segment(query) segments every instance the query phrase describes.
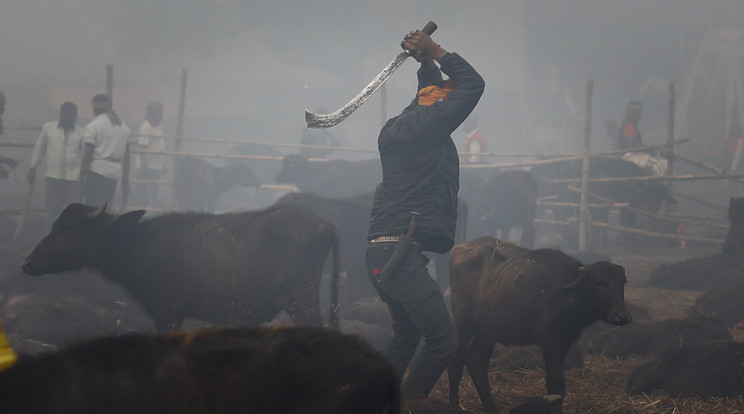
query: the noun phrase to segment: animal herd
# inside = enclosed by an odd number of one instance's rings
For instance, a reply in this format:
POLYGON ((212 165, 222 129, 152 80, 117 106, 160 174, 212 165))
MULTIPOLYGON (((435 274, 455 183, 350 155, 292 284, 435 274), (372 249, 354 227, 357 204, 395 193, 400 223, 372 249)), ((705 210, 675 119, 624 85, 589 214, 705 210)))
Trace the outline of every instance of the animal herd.
MULTIPOLYGON (((216 192, 208 204, 191 204, 190 211, 173 212, 147 218, 143 209, 113 215, 106 206, 68 205, 22 264, 23 272, 33 276, 90 269, 124 289, 154 321, 155 333, 129 333, 86 340, 59 351, 20 356, 18 364, 0 374, 0 406, 3 412, 93 413, 102 412, 184 413, 291 412, 322 413, 399 413, 402 409, 398 378, 379 350, 360 336, 344 332, 342 318, 353 305, 375 294, 365 281, 364 250, 372 190, 379 179, 378 162, 311 164, 302 156, 287 156, 276 181, 295 184, 301 192, 288 194, 269 207, 259 210, 213 214, 216 192), (198 319, 224 327, 183 330, 185 319, 198 319), (283 311, 295 327, 264 326, 283 311)), ((690 311, 690 322, 667 322, 662 326, 634 320, 625 301, 626 268, 607 259, 585 263, 557 249, 533 249, 537 196, 544 193, 545 176, 575 178, 574 164, 562 168, 498 173, 488 181, 463 174, 463 231, 448 257, 440 257, 435 273, 441 286, 451 294, 451 310, 460 345, 448 369, 449 400, 436 409, 429 400, 404 402, 407 412, 457 412, 460 408, 460 384, 466 368, 486 413, 498 413, 487 371, 495 345, 538 345, 545 371, 545 394, 511 409, 510 413, 560 414, 562 396, 566 396, 565 360, 573 349, 625 358, 615 338, 643 337, 646 342, 637 353, 655 346, 651 359, 634 370, 627 382, 628 393, 645 393, 664 388, 673 395, 726 396, 744 395, 744 374, 731 367, 744 363, 744 347, 732 341, 718 321, 739 322, 736 318, 726 320, 715 287, 735 292, 744 244, 744 199, 731 199, 729 210, 731 227, 721 253, 700 265, 701 269, 713 262, 730 272, 720 281, 692 276, 677 287, 709 290, 690 311), (707 331, 706 340, 671 344, 660 336, 665 329, 680 339, 685 329, 707 331), (511 227, 521 227, 520 245, 508 241, 511 227), (599 320, 616 327, 592 330, 599 320), (720 375, 708 374, 706 367, 718 367, 720 375)), ((661 187, 615 185, 593 189, 598 195, 636 207, 645 204, 651 211, 674 199, 661 187)), ((225 190, 216 180, 242 175, 240 164, 217 169, 190 160, 181 167, 211 176, 211 186, 225 190)), ((674 284, 681 271, 669 264, 649 283, 674 284)), ((570 202, 576 198, 566 185, 547 183, 555 199, 570 202)), ((630 168, 612 160, 593 164, 598 175, 630 168)), ((256 185, 257 178, 245 175, 244 185, 256 185)), ((606 235, 597 233, 594 242, 607 243, 606 235)), ((632 225, 632 210, 622 215, 632 225)), ((695 266, 680 264, 687 271, 695 266)))

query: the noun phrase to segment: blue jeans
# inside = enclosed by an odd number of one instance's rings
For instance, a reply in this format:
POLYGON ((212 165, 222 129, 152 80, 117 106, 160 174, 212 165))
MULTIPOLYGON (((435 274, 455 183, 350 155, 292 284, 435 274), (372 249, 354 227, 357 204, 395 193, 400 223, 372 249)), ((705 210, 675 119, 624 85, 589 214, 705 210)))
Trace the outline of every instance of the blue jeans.
POLYGON ((402 385, 402 397, 427 396, 456 351, 457 345, 456 332, 438 285, 429 274, 426 265, 428 261, 417 244, 413 244, 404 263, 398 271, 383 280, 379 280, 379 271, 389 259, 392 254, 397 242, 375 242, 368 245, 366 260, 369 279, 379 296, 387 305, 393 320, 394 335, 388 346, 386 354, 401 378, 412 359, 422 335, 425 340, 421 352, 411 365, 408 376, 402 385))

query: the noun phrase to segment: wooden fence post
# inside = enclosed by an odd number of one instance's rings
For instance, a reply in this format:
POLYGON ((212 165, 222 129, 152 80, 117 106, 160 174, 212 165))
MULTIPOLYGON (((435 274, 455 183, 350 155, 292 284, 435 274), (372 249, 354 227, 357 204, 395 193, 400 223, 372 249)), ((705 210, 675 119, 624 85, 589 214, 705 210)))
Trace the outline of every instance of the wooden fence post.
POLYGON ((187 80, 187 68, 182 69, 181 86, 180 97, 179 101, 178 114, 176 134, 176 152, 180 152, 182 143, 181 139, 183 135, 183 125, 185 105, 185 101, 187 80))
POLYGON ((591 131, 592 105, 593 81, 591 77, 587 83, 586 108, 585 126, 584 147, 582 169, 580 204, 579 237, 579 251, 586 251, 586 242, 587 232, 590 226, 588 222, 589 220, 587 205, 587 197, 589 170, 590 156, 591 131))

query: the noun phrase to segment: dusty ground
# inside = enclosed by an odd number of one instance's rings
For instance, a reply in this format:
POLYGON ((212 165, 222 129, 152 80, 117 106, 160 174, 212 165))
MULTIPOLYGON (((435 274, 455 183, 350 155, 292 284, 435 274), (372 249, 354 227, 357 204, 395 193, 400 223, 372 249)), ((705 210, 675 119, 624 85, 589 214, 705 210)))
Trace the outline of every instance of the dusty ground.
MULTIPOLYGON (((566 371, 567 393, 563 407, 565 413, 639 413, 643 414, 658 413, 678 414, 693 413, 744 413, 744 398, 728 399, 715 399, 704 402, 698 398, 672 398, 662 393, 647 395, 629 395, 625 390, 625 383, 632 369, 647 360, 640 358, 621 361, 599 356, 585 356, 585 365, 583 369, 575 369, 566 371)), ((661 249, 627 253, 620 250, 601 252, 610 256, 614 262, 625 266, 629 284, 626 289, 626 302, 643 306, 654 321, 672 317, 684 317, 686 311, 702 293, 697 291, 675 291, 643 286, 653 269, 663 262, 673 262, 691 257, 706 256, 717 252, 718 248, 689 248, 685 249, 661 249)), ((492 370, 489 375, 493 395, 501 411, 506 413, 510 407, 520 404, 530 397, 544 394, 544 370, 537 369, 513 371, 492 370)), ((464 374, 461 386, 461 404, 466 409, 477 413, 481 408, 480 401, 469 377, 464 374)), ((449 389, 445 372, 432 393, 432 397, 447 401, 449 389)))

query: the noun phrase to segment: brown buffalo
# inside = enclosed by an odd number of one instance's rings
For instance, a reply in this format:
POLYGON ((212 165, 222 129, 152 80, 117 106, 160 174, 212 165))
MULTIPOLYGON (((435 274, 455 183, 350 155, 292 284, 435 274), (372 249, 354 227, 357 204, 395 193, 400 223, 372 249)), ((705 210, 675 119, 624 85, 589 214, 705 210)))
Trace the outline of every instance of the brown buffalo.
POLYGON ((631 319, 624 302, 625 271, 622 266, 606 262, 598 262, 585 266, 562 252, 550 249, 524 249, 513 244, 488 237, 484 237, 453 247, 451 254, 451 284, 454 319, 459 341, 458 350, 449 367, 450 405, 459 406, 459 386, 465 362, 485 409, 490 414, 498 411, 491 395, 487 374, 489 358, 495 344, 514 345, 538 344, 542 347, 546 374, 547 393, 565 395, 564 360, 571 345, 576 342, 583 329, 599 319, 615 325, 626 325, 631 319))
POLYGON ((41 413, 54 414, 70 413, 83 414, 105 413, 178 414, 296 413, 319 414, 396 414, 400 412, 400 390, 397 375, 385 358, 357 337, 315 327, 288 328, 225 328, 157 335, 133 334, 99 338, 73 346, 61 352, 32 357, 20 357, 19 363, 0 374, 0 400, 3 414, 41 413))
POLYGON ((280 310, 286 310, 297 324, 321 325, 319 298, 321 275, 329 249, 334 253, 329 324, 337 329, 338 238, 335 228, 328 222, 303 209, 288 207, 276 207, 258 211, 215 215, 203 213, 172 213, 141 221, 144 211, 138 210, 121 215, 105 213, 105 206, 98 208, 81 204, 70 204, 54 223, 51 231, 36 247, 22 265, 25 273, 36 276, 47 273, 57 273, 89 267, 99 272, 106 278, 124 287, 132 297, 138 300, 153 318, 158 332, 180 327, 184 318, 195 318, 214 322, 250 326, 271 320, 280 310))

